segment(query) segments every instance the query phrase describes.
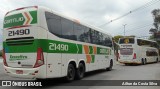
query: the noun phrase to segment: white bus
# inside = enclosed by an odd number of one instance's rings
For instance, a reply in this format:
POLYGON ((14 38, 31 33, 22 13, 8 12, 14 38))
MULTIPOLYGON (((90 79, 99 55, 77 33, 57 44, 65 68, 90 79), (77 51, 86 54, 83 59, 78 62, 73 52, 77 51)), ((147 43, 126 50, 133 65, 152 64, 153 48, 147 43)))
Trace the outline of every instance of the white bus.
POLYGON ((127 65, 130 64, 143 64, 143 65, 147 63, 154 62, 158 62, 159 60, 159 55, 158 46, 157 42, 149 40, 137 38, 135 37, 123 37, 125 38, 120 38, 119 41, 119 45, 118 60, 119 62, 127 65))
POLYGON ((4 68, 7 74, 14 77, 29 78, 40 79, 53 78, 64 77, 68 80, 74 80, 75 78, 79 79, 83 78, 85 72, 101 69, 111 70, 113 65, 113 60, 114 56, 113 47, 112 36, 104 33, 101 29, 82 23, 77 20, 69 18, 63 15, 44 7, 36 6, 26 7, 13 10, 7 13, 4 18, 3 35, 3 48, 4 68))

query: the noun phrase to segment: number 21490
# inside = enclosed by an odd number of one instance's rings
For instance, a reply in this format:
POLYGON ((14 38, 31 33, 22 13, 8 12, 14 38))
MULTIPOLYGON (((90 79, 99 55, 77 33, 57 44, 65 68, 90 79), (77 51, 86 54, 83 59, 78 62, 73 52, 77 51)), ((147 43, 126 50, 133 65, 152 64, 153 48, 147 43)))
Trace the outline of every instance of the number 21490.
POLYGON ((8 36, 23 35, 27 35, 30 34, 30 29, 19 29, 21 30, 12 31, 8 31, 8 36))
POLYGON ((64 51, 68 51, 68 45, 64 44, 61 44, 49 43, 49 50, 53 50, 64 51))

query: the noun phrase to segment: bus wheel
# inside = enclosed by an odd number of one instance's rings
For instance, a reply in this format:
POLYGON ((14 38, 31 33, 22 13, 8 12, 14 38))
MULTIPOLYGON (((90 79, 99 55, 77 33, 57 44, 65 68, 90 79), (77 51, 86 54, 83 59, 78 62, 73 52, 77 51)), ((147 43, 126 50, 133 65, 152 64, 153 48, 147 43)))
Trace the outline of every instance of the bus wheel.
POLYGON ((66 79, 68 82, 73 81, 75 77, 75 71, 76 73, 75 68, 73 64, 69 64, 68 67, 66 79))
POLYGON ((145 57, 145 64, 147 64, 147 59, 145 57))
POLYGON ((113 60, 110 60, 110 66, 107 68, 106 69, 107 71, 111 71, 113 66, 113 60))
POLYGON ((145 60, 143 58, 141 61, 142 66, 143 65, 145 65, 145 60))
POLYGON ((85 69, 85 65, 83 63, 79 63, 79 65, 76 72, 76 79, 82 79, 84 77, 85 69))
POLYGON ((158 63, 158 57, 156 60, 156 63, 158 63))

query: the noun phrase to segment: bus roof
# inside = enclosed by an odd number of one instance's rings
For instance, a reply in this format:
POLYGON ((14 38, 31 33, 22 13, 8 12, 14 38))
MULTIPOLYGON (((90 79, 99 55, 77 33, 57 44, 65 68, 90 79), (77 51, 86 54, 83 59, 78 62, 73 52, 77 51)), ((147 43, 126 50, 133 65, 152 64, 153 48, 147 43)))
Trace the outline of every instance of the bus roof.
POLYGON ((46 7, 40 6, 37 7, 44 10, 44 11, 48 11, 51 12, 51 10, 53 14, 54 12, 54 14, 65 18, 66 19, 70 20, 79 24, 83 25, 87 27, 89 27, 95 30, 103 33, 108 35, 112 37, 112 35, 102 30, 102 29, 92 25, 90 25, 86 23, 79 20, 75 19, 71 17, 69 17, 63 14, 56 11, 54 11, 46 7))
POLYGON ((147 39, 139 38, 137 37, 127 36, 119 39, 128 38, 133 38, 143 40, 148 41, 155 42, 157 41, 147 39))
POLYGON ((157 41, 146 39, 140 38, 136 38, 139 39, 147 41, 155 42, 157 41))
POLYGON ((52 13, 65 18, 72 21, 85 26, 93 29, 97 31, 101 32, 110 36, 111 38, 112 36, 112 35, 102 30, 102 29, 88 24, 78 20, 67 16, 63 14, 58 12, 46 7, 42 6, 30 6, 26 7, 23 7, 12 10, 7 12, 5 16, 12 14, 12 12, 13 12, 25 9, 30 9, 34 8, 41 9, 44 11, 52 12, 52 13))

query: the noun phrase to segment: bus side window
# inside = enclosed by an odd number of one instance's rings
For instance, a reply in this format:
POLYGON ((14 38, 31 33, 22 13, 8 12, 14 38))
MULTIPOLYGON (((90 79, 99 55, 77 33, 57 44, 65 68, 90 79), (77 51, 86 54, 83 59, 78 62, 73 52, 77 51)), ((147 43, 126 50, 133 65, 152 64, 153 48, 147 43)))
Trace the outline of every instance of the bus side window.
POLYGON ((90 35, 91 39, 91 42, 94 44, 98 44, 100 40, 99 32, 94 30, 95 29, 91 29, 90 31, 91 33, 91 37, 90 35))
POLYGON ((49 12, 47 12, 45 13, 47 24, 49 31, 50 32, 55 35, 61 37, 61 33, 62 35, 61 30, 61 22, 60 17, 49 12))
POLYGON ((137 44, 140 46, 141 46, 141 42, 138 38, 137 40, 137 44))
POLYGON ((104 34, 103 35, 103 45, 105 46, 112 47, 113 45, 112 46, 112 41, 110 37, 108 35, 104 34))
POLYGON ((103 45, 103 34, 99 32, 99 40, 98 44, 101 45, 103 45))
POLYGON ((75 23, 74 24, 74 33, 76 37, 77 42, 78 41, 85 42, 85 32, 84 31, 85 27, 79 24, 75 23))
POLYGON ((61 18, 62 30, 62 38, 71 39, 72 40, 76 40, 76 36, 74 35, 73 28, 73 22, 67 19, 63 18, 61 18))
POLYGON ((90 35, 90 31, 88 27, 85 27, 84 30, 84 42, 91 43, 90 35))

